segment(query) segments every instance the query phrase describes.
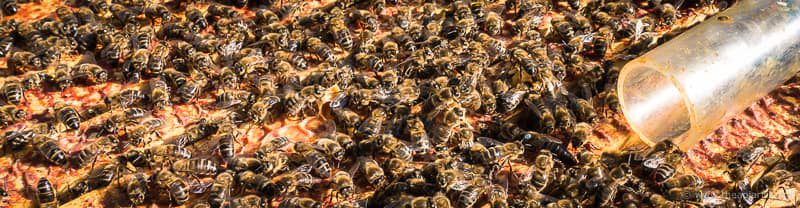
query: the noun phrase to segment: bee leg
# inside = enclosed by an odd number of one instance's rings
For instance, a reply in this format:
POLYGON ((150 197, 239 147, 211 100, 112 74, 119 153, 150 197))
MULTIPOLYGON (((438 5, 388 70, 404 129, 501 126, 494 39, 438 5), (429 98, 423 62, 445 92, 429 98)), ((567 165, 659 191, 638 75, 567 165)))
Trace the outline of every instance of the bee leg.
POLYGON ((94 167, 97 160, 98 155, 96 155, 93 157, 92 164, 90 170, 94 170, 94 167))

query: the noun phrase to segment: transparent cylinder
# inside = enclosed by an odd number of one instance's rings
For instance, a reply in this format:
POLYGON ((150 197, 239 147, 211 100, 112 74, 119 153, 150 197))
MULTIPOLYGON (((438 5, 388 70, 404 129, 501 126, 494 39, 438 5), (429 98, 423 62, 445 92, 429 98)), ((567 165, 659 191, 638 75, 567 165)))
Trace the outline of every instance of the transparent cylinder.
POLYGON ((638 134, 642 142, 649 145, 669 139, 683 149, 687 149, 712 132, 723 123, 792 77, 800 68, 800 6, 800 0, 741 0, 731 7, 662 45, 625 65, 619 77, 618 90, 623 113, 632 129, 638 134))

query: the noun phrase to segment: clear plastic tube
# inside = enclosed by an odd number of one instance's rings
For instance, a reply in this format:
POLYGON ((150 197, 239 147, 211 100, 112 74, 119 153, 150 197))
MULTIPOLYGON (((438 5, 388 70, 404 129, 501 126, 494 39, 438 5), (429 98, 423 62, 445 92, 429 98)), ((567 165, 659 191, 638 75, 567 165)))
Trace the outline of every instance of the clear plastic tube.
POLYGON ((671 140, 683 149, 687 149, 716 129, 721 124, 793 76, 800 68, 800 0, 742 0, 726 11, 722 12, 684 33, 625 65, 620 75, 618 89, 623 113, 634 131, 639 135, 642 142, 649 145, 665 140, 671 140))

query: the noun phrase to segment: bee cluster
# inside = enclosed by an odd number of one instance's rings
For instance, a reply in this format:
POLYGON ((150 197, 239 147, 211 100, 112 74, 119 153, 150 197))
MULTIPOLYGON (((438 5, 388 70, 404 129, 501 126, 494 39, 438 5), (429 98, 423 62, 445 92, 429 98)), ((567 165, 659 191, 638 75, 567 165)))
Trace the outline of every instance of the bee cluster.
MULTIPOLYGON (((153 203, 199 207, 306 207, 548 207, 619 206, 672 207, 683 204, 729 207, 753 203, 757 198, 743 201, 719 196, 710 201, 700 177, 679 171, 684 153, 668 143, 659 143, 653 150, 597 154, 589 139, 597 122, 619 110, 613 86, 618 69, 613 62, 630 58, 655 46, 661 33, 678 21, 683 1, 518 0, 398 1, 341 0, 330 2, 251 0, 189 1, 89 0, 72 2, 57 8, 52 16, 30 21, 3 20, 0 24, 0 54, 7 57, 6 77, 0 93, 6 104, 0 108, 0 125, 9 126, 25 123, 24 127, 4 131, 3 149, 11 152, 31 149, 50 164, 64 168, 89 168, 88 174, 76 180, 54 184, 44 177, 31 187, 40 206, 57 207, 93 190, 112 186, 123 191, 130 206, 153 203), (49 93, 114 81, 130 87, 104 97, 100 103, 77 106, 57 101, 50 110, 32 115, 23 108, 27 92, 49 93), (314 139, 274 137, 251 153, 242 153, 241 140, 250 128, 284 119, 297 119, 315 117, 327 122, 325 131, 315 132, 314 139), (164 139, 158 133, 169 124, 154 115, 178 105, 193 105, 221 115, 192 119, 180 134, 164 139), (61 148, 58 141, 71 131, 93 139, 72 154, 61 148), (215 155, 196 155, 198 143, 212 141, 215 155), (74 64, 61 63, 61 57, 79 54, 88 57, 74 64), (91 119, 103 120, 96 125, 86 126, 91 119), (163 140, 163 144, 149 145, 154 138, 163 140), (211 104, 200 104, 202 99, 212 99, 211 104), (98 162, 101 157, 113 158, 107 162, 98 162)), ((738 193, 764 193, 790 181, 793 166, 777 165, 757 180, 740 180, 733 189, 738 193)), ((760 157, 742 153, 730 174, 739 173, 760 157)), ((3 13, 10 16, 16 12, 16 0, 3 0, 3 13)), ((727 2, 706 1, 694 3, 706 7, 725 7, 727 2)))

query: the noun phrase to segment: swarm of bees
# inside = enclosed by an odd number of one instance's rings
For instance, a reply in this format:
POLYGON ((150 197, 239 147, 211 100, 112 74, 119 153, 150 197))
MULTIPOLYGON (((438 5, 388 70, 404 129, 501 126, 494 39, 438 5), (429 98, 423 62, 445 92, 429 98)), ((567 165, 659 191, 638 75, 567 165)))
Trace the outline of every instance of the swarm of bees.
MULTIPOLYGON (((793 184, 800 144, 785 145, 792 154, 779 157, 763 157, 772 144, 764 138, 730 156, 730 185, 720 189, 739 195, 724 195, 711 191, 701 177, 681 170, 685 153, 667 141, 651 149, 600 153, 590 139, 598 122, 606 121, 620 110, 614 87, 619 68, 614 63, 629 59, 649 49, 681 18, 681 7, 726 7, 729 2, 557 0, 461 0, 451 1, 347 0, 312 2, 293 0, 145 1, 87 0, 61 4, 53 15, 37 20, 0 20, 0 54, 6 57, 5 79, 0 89, 0 125, 4 126, 2 147, 5 154, 32 150, 46 165, 66 169, 88 169, 88 173, 73 181, 54 181, 43 176, 27 184, 32 199, 41 207, 58 207, 95 190, 114 188, 126 197, 113 207, 154 204, 199 207, 478 207, 671 207, 692 205, 703 207, 750 207, 769 192, 793 184), (28 112, 29 93, 54 93, 112 82, 127 86, 122 90, 104 96, 101 102, 78 105, 57 101, 44 112, 28 112), (245 152, 242 141, 251 130, 283 119, 298 120, 311 117, 324 121, 325 129, 313 133, 313 138, 265 137, 254 151, 245 152), (158 116, 179 106, 194 106, 200 112, 214 112, 200 118, 179 118, 182 132, 166 138, 159 134, 175 126, 158 116), (62 146, 63 135, 78 135, 86 139, 77 151, 70 152, 62 146), (770 165, 758 178, 749 178, 750 166, 768 159, 770 165), (62 57, 84 54, 79 63, 63 63, 62 57), (209 143, 214 150, 212 155, 198 155, 209 143)), ((14 15, 25 1, 3 0, 0 4, 4 15, 14 15)))

